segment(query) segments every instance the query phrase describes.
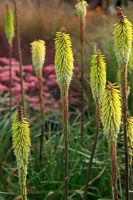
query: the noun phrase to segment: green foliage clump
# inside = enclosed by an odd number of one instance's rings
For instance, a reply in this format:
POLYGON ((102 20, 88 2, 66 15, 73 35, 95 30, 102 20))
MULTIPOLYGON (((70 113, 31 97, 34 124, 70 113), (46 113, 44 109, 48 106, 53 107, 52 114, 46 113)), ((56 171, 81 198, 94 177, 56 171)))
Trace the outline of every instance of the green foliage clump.
POLYGON ((11 7, 10 9, 7 5, 7 8, 5 20, 5 31, 6 37, 10 46, 12 46, 12 42, 15 35, 14 26, 14 18, 13 13, 11 9, 11 7))
POLYGON ((120 97, 121 99, 120 92, 115 84, 110 84, 112 83, 108 82, 104 91, 102 100, 101 117, 102 122, 105 136, 106 136, 108 141, 111 139, 115 140, 117 138, 121 122, 121 104, 120 97))
POLYGON ((73 56, 71 40, 70 36, 67 32, 66 34, 66 29, 65 31, 63 27, 60 31, 56 33, 55 44, 55 51, 56 49, 55 56, 55 65, 56 69, 57 81, 59 85, 59 87, 65 86, 69 86, 70 83, 72 78, 73 72, 73 60, 74 62, 73 56))
POLYGON ((30 133, 29 124, 25 118, 23 116, 22 110, 19 110, 19 111, 18 115, 15 116, 12 123, 12 137, 14 153, 16 157, 17 164, 19 176, 19 181, 20 187, 24 200, 27 200, 26 182, 27 169, 29 156, 31 143, 30 138, 30 133))
POLYGON ((38 72, 42 71, 42 68, 45 61, 45 41, 39 39, 31 43, 32 58, 32 62, 36 72, 40 71, 38 72))
POLYGON ((130 54, 132 45, 132 26, 131 22, 127 19, 127 17, 122 14, 124 13, 119 13, 118 11, 118 16, 120 16, 120 21, 118 23, 114 25, 114 48, 118 64, 120 67, 125 64, 127 65, 129 61, 130 54))
POLYGON ((93 95, 94 100, 101 99, 103 92, 105 88, 106 80, 106 67, 105 58, 103 54, 102 56, 100 49, 99 51, 98 49, 97 54, 93 55, 91 59, 91 65, 90 78, 90 82, 93 95))

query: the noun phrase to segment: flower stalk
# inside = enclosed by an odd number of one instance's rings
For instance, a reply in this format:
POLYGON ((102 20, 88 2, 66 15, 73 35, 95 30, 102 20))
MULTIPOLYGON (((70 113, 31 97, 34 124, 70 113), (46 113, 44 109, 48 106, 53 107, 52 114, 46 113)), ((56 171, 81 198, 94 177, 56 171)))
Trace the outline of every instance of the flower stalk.
POLYGON ((42 73, 41 75, 38 71, 37 76, 38 83, 39 95, 40 108, 41 114, 41 131, 40 142, 40 146, 39 157, 41 162, 42 158, 43 146, 44 138, 44 123, 45 125, 44 118, 44 101, 43 101, 44 99, 43 94, 44 96, 43 88, 43 84, 42 73))
POLYGON ((116 141, 112 140, 109 148, 111 161, 111 168, 112 180, 112 184, 113 198, 114 200, 118 200, 118 188, 117 184, 118 180, 118 170, 117 155, 117 146, 116 141))
POLYGON ((45 42, 43 40, 37 39, 37 40, 31 43, 32 60, 32 61, 35 71, 38 83, 39 97, 40 106, 41 120, 41 128, 40 143, 39 156, 40 162, 42 159, 43 149, 44 133, 44 123, 45 125, 44 119, 45 115, 44 114, 44 98, 43 94, 44 96, 43 85, 43 80, 42 71, 45 60, 45 42))
POLYGON ((75 6, 78 18, 79 18, 80 24, 80 37, 81 53, 81 138, 83 137, 84 127, 84 60, 85 44, 84 46, 85 42, 85 19, 87 12, 87 7, 88 5, 86 1, 84 0, 78 0, 77 4, 75 6))
POLYGON ((65 172, 64 176, 65 196, 65 200, 68 200, 68 195, 69 191, 68 190, 69 178, 68 155, 68 147, 69 143, 68 126, 69 115, 68 106, 68 96, 69 88, 73 73, 73 57, 71 40, 70 36, 67 32, 66 34, 66 30, 63 26, 60 31, 56 33, 55 44, 55 64, 57 80, 61 92, 62 110, 63 120, 63 124, 64 144, 64 166, 65 172))
POLYGON ((7 3, 6 8, 5 24, 5 32, 9 47, 9 71, 10 87, 9 85, 10 93, 10 116, 11 118, 12 108, 12 53, 13 39, 15 35, 14 30, 14 18, 13 13, 11 9, 8 5, 7 3))
POLYGON ((12 141, 13 145, 14 153, 16 157, 17 164, 19 177, 19 182, 22 198, 22 200, 27 200, 27 195, 26 180, 28 163, 31 143, 30 138, 30 133, 29 124, 25 118, 24 119, 23 109, 21 105, 19 105, 18 112, 18 113, 14 118, 12 124, 12 141))
POLYGON ((129 198, 129 155, 128 148, 127 129, 128 109, 128 86, 127 73, 128 69, 127 69, 132 46, 132 25, 124 14, 122 9, 121 8, 117 8, 117 13, 119 20, 119 21, 116 25, 115 23, 114 32, 114 47, 117 60, 120 70, 121 88, 122 104, 123 122, 124 136, 125 156, 125 199, 128 200, 129 198))
POLYGON ((18 16, 17 6, 17 2, 16 0, 12 0, 14 5, 15 17, 16 34, 17 38, 18 54, 19 58, 19 62, 20 76, 21 92, 21 103, 22 101, 24 115, 26 115, 25 101, 24 94, 24 85, 23 76, 22 61, 22 52, 21 48, 20 33, 19 23, 18 16))
POLYGON ((94 144, 93 144, 91 153, 90 160, 88 164, 87 174, 86 179, 85 190, 83 196, 83 200, 87 200, 88 182, 89 184, 90 176, 91 176, 93 159, 95 154, 96 147, 99 133, 100 125, 100 113, 101 99, 103 94, 104 88, 105 90, 106 78, 106 65, 104 56, 102 54, 100 49, 98 49, 96 54, 92 56, 91 61, 91 67, 90 78, 91 88, 93 96, 95 103, 95 111, 96 129, 96 133, 94 139, 94 144))
POLYGON ((129 191, 130 189, 129 195, 129 199, 133 199, 133 192, 132 194, 133 188, 133 118, 132 116, 128 116, 127 132, 128 143, 129 153, 129 191))
POLYGON ((65 187, 65 200, 68 200, 68 184, 69 180, 68 175, 68 142, 69 144, 68 137, 68 120, 69 116, 68 111, 68 87, 66 86, 67 87, 62 87, 61 90, 61 94, 62 108, 62 112, 64 124, 63 133, 64 131, 64 152, 65 168, 65 175, 64 179, 65 187))

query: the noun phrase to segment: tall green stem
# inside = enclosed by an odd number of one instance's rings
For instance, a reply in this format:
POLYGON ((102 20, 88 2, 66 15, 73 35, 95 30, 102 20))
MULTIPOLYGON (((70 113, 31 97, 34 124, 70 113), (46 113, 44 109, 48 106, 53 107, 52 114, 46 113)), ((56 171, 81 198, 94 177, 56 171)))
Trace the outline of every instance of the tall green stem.
POLYGON ((11 119, 12 109, 12 45, 10 45, 9 48, 9 74, 10 84, 9 88, 10 92, 10 117, 11 119))
POLYGON ((87 174, 86 178, 86 182, 85 189, 83 196, 83 200, 87 200, 88 182, 89 183, 90 178, 92 170, 92 166, 93 160, 95 153, 97 143, 98 139, 99 132, 100 126, 100 105, 98 99, 95 104, 96 108, 96 127, 97 125, 96 129, 96 133, 94 138, 94 142, 91 153, 90 160, 88 166, 87 174))
POLYGON ((80 86, 81 84, 81 129, 80 133, 81 135, 81 139, 83 138, 84 132, 84 50, 85 34, 85 19, 87 12, 87 7, 88 5, 86 1, 84 0, 77 0, 77 2, 75 6, 77 15, 80 21, 80 37, 81 53, 81 78, 80 82, 81 80, 80 86))
POLYGON ((124 134, 124 138, 125 154, 125 199, 128 200, 129 198, 129 159, 128 148, 127 131, 127 125, 128 109, 128 96, 127 92, 128 88, 127 79, 127 64, 126 66, 122 66, 121 69, 121 85, 122 101, 123 118, 124 134))
POLYGON ((133 191, 132 193, 133 189, 133 163, 132 165, 133 161, 133 160, 130 161, 132 162, 129 169, 129 187, 130 185, 129 189, 130 191, 129 195, 129 199, 132 200, 133 198, 133 191))
POLYGON ((81 51, 81 137, 82 139, 84 132, 83 134, 84 130, 84 49, 85 33, 85 19, 81 17, 80 20, 80 35, 81 51))
POLYGON ((69 179, 68 174, 68 87, 66 86, 67 87, 62 86, 61 91, 62 106, 62 110, 64 125, 64 152, 65 170, 64 182, 65 186, 65 200, 68 200, 68 183, 69 179))
POLYGON ((41 162, 42 159, 42 152, 43 148, 44 134, 44 106, 43 99, 44 101, 43 94, 43 83, 42 76, 42 72, 38 71, 37 76, 38 83, 39 97, 40 106, 41 118, 41 130, 40 143, 39 156, 41 162))
POLYGON ((118 188, 117 184, 118 178, 118 172, 117 157, 117 146, 116 141, 111 141, 111 144, 108 145, 110 145, 110 149, 111 163, 111 167, 112 183, 112 188, 113 198, 114 200, 118 200, 118 188))
POLYGON ((23 200, 27 200, 27 192, 26 183, 25 179, 26 181, 26 177, 24 169, 21 169, 20 171, 20 175, 22 183, 20 187, 21 187, 22 199, 23 200))
POLYGON ((18 19, 17 6, 16 0, 13 0, 14 6, 15 15, 16 29, 17 40, 18 50, 19 60, 20 76, 21 92, 21 101, 23 106, 24 116, 26 113, 25 106, 24 91, 23 75, 22 64, 22 53, 21 49, 20 34, 19 23, 18 19))

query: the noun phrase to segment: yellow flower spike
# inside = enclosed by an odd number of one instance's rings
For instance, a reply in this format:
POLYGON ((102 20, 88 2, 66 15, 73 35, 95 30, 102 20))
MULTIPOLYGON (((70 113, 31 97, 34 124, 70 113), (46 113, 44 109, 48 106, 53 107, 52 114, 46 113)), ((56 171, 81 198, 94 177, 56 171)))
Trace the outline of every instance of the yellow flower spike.
POLYGON ((5 31, 6 37, 10 46, 12 46, 13 39, 15 35, 14 26, 14 18, 13 13, 11 9, 11 7, 10 9, 8 5, 6 6, 7 10, 6 8, 5 24, 5 31))
POLYGON ((131 117, 128 117, 127 123, 128 121, 127 126, 127 137, 128 139, 129 153, 132 157, 133 155, 133 117, 129 116, 131 117))
POLYGON ((26 180, 27 173, 27 169, 30 150, 31 143, 30 138, 30 133, 29 124, 25 118, 23 116, 23 111, 21 106, 19 106, 18 115, 14 117, 12 124, 12 138, 14 153, 16 157, 17 164, 19 176, 19 182, 22 195, 23 199, 23 200, 27 200, 26 180))
POLYGON ((100 50, 99 51, 98 49, 97 54, 93 55, 91 59, 91 66, 90 77, 90 81, 93 97, 96 100, 94 101, 99 100, 100 100, 102 96, 103 92, 105 88, 106 80, 106 67, 105 58, 102 54, 100 50))
POLYGON ((120 127, 121 121, 121 110, 120 91, 119 91, 117 86, 116 85, 109 82, 107 82, 106 85, 106 87, 104 91, 101 104, 102 104, 101 113, 101 120, 103 125, 104 135, 106 136, 109 147, 111 166, 112 188, 113 198, 114 199, 118 199, 118 188, 117 183, 118 179, 118 175, 117 156, 117 139, 120 127))
POLYGON ((78 0, 77 4, 75 5, 77 16, 80 18, 85 18, 86 14, 87 14, 87 10, 88 4, 85 0, 78 0))
POLYGON ((45 41, 39 39, 31 43, 32 62, 36 73, 36 75, 38 82, 39 98, 40 105, 41 119, 41 129, 40 144, 40 148, 39 153, 40 161, 42 160, 43 152, 43 148, 44 132, 44 123, 45 125, 44 118, 44 97, 43 84, 43 80, 42 71, 43 65, 45 61, 45 41))
POLYGON ((120 97, 121 99, 120 92, 117 87, 116 85, 109 82, 107 82, 107 84, 103 94, 102 101, 101 116, 101 120, 103 125, 104 131, 105 136, 106 136, 108 141, 112 140, 117 138, 121 122, 121 102, 120 97))
POLYGON ((117 8, 117 14, 119 18, 119 23, 115 24, 114 29, 114 47, 117 60, 120 69, 121 89, 122 103, 123 123, 124 137, 125 157, 125 199, 128 199, 129 193, 129 174, 128 149, 127 129, 127 125, 128 107, 128 83, 128 68, 129 60, 131 52, 132 44, 132 25, 124 14, 122 9, 121 8, 117 8))
POLYGON ((114 47, 117 60, 119 67, 122 67, 124 65, 128 65, 130 55, 132 44, 132 25, 130 21, 128 20, 126 16, 124 16, 122 9, 118 8, 117 10, 118 16, 120 20, 117 24, 114 25, 114 47))
POLYGON ((42 71, 43 65, 45 61, 45 41, 39 39, 31 43, 31 48, 32 58, 32 62, 36 72, 40 72, 42 71))
POLYGON ((92 168, 94 156, 96 148, 97 142, 98 142, 98 138, 100 127, 100 106, 101 102, 100 102, 103 92, 105 88, 106 80, 106 67, 105 58, 102 54, 100 50, 97 45, 99 44, 96 44, 95 47, 95 55, 92 56, 91 61, 90 78, 90 83, 93 96, 93 97, 95 101, 95 110, 96 116, 95 114, 96 128, 96 133, 94 137, 94 144, 92 148, 92 150, 93 154, 92 154, 88 165, 87 174, 89 174, 89 176, 87 176, 86 181, 85 188, 83 196, 83 200, 87 200, 88 183, 90 180, 90 176, 91 178, 90 172, 92 168))
POLYGON ((70 36, 66 31, 64 27, 62 27, 60 31, 56 33, 55 44, 55 65, 57 80, 58 83, 60 88, 64 86, 68 86, 68 88, 71 81, 73 73, 73 60, 74 62, 73 56, 71 40, 70 36))

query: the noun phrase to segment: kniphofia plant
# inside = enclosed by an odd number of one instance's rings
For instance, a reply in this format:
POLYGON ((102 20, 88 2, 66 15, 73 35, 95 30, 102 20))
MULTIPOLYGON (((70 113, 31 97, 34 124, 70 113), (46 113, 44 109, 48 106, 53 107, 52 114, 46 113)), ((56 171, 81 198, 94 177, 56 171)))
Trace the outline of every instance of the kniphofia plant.
POLYGON ((56 33, 55 44, 55 64, 57 80, 61 92, 62 108, 63 119, 64 125, 63 129, 64 135, 64 148, 65 174, 64 178, 65 190, 65 200, 68 200, 68 184, 69 180, 68 169, 68 143, 69 139, 68 132, 68 122, 69 118, 68 107, 68 96, 69 88, 73 73, 73 57, 71 40, 70 35, 67 33, 65 28, 63 26, 60 31, 56 33))

